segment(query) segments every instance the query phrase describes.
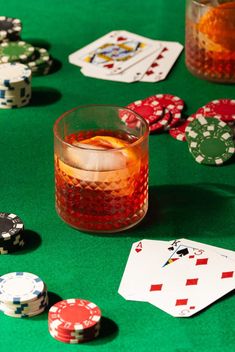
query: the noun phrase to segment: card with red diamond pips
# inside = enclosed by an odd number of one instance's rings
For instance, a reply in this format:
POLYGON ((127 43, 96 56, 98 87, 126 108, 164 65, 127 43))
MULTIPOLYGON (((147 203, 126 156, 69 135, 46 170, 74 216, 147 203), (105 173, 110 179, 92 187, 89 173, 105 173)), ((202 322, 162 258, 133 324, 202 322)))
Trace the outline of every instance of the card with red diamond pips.
POLYGON ((77 66, 81 67, 82 74, 86 76, 100 79, 116 81, 129 83, 138 81, 149 82, 156 82, 165 79, 178 57, 183 49, 183 46, 177 42, 170 42, 155 40, 133 33, 123 30, 117 30, 109 33, 80 49, 69 55, 69 62, 77 66))
POLYGON ((197 313, 213 303, 231 291, 235 288, 235 251, 221 248, 182 238, 171 241, 161 241, 144 239, 138 242, 133 243, 120 285, 118 291, 126 300, 130 300, 148 302, 169 314, 175 317, 189 317, 197 313))

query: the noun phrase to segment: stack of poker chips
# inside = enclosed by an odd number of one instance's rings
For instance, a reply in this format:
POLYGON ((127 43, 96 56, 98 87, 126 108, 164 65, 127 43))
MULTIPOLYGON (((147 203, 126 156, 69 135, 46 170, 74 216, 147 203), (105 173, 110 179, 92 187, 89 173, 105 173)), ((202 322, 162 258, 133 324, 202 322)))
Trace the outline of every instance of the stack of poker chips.
POLYGON ((49 73, 51 69, 53 63, 53 59, 45 48, 34 47, 33 45, 24 41, 20 40, 20 35, 22 28, 22 24, 20 19, 13 18, 2 16, 0 18, 0 63, 13 62, 19 62, 28 65, 31 69, 33 75, 45 75, 49 73))
POLYGON ((3 42, 8 40, 13 41, 13 40, 17 40, 20 38, 20 34, 22 29, 22 24, 20 20, 20 19, 3 16, 0 16, 0 42, 3 42))
POLYGON ((170 135, 174 138, 180 141, 186 141, 186 129, 189 124, 195 119, 204 116, 205 118, 210 117, 216 118, 227 124, 231 129, 233 133, 233 137, 235 137, 235 100, 226 98, 224 99, 219 99, 211 101, 206 104, 198 109, 195 113, 186 118, 182 118, 177 125, 173 128, 169 130, 170 135))
MULTIPOLYGON (((161 133, 170 129, 177 125, 181 118, 181 114, 184 107, 184 101, 180 98, 176 96, 169 94, 158 94, 146 98, 142 100, 138 100, 125 106, 125 107, 135 112, 141 116, 145 119, 149 126, 150 133, 161 133)), ((120 118, 125 122, 128 127, 134 127, 135 119, 133 115, 124 110, 120 112, 120 118)), ((135 123, 138 123, 137 119, 135 123)))
POLYGON ((25 240, 24 242, 23 234, 24 226, 22 221, 17 215, 9 213, 1 212, 0 215, 0 254, 6 254, 10 253, 15 252, 20 249, 25 245, 25 240))
POLYGON ((52 306, 49 311, 48 318, 49 332, 52 337, 57 340, 65 343, 74 344, 81 343, 93 340, 95 338, 99 335, 100 329, 101 311, 97 305, 89 301, 82 299, 68 299, 59 302, 52 306))
POLYGON ((0 310, 6 315, 17 318, 21 318, 32 317, 40 314, 45 311, 48 305, 48 299, 47 288, 45 284, 40 277, 34 274, 26 272, 13 272, 0 276, 0 310))
POLYGON ((47 50, 43 48, 35 47, 29 43, 19 40, 21 41, 10 41, 4 42, 0 44, 0 63, 13 62, 17 62, 22 63, 26 65, 32 69, 32 75, 44 75, 48 74, 51 68, 53 61, 47 50))
POLYGON ((28 104, 31 98, 31 79, 32 77, 31 70, 28 66, 18 63, 6 63, 0 65, 0 108, 5 109, 18 108, 24 106, 28 104))
POLYGON ((120 119, 130 128, 134 128, 139 123, 132 111, 138 114, 144 118, 149 126, 150 133, 157 133, 168 132, 174 138, 180 141, 187 141, 189 150, 197 163, 208 165, 221 165, 228 161, 234 154, 235 150, 234 144, 235 134, 235 100, 231 99, 220 99, 214 100, 199 108, 197 112, 186 118, 182 114, 184 106, 184 101, 179 97, 169 94, 159 94, 145 98, 142 100, 138 100, 125 106, 130 110, 124 109, 120 109, 120 119))

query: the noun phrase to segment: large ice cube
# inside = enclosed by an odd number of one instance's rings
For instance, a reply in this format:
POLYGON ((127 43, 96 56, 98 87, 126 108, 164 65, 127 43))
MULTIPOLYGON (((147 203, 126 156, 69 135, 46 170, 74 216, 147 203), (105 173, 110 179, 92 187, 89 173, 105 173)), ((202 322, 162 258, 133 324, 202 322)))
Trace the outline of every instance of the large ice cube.
POLYGON ((66 163, 72 166, 83 170, 96 171, 107 171, 123 169, 127 166, 127 156, 121 151, 109 149, 106 149, 102 147, 80 143, 76 143, 75 147, 67 147, 64 153, 65 159, 64 157, 66 163))

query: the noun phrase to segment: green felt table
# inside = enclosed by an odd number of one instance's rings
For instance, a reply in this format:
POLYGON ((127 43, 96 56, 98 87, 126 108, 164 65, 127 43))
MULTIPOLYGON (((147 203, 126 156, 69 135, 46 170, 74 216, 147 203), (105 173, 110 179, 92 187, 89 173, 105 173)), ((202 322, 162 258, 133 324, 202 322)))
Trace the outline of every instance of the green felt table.
POLYGON ((222 167, 208 167, 196 163, 191 156, 185 143, 177 141, 167 134, 150 135, 150 164, 149 193, 150 201, 148 215, 138 226, 126 232, 108 236, 82 233, 66 225, 57 215, 54 207, 53 124, 63 112, 81 104, 113 104, 123 106, 132 101, 159 93, 169 93, 182 97, 186 103, 185 115, 193 114, 200 106, 216 98, 235 98, 234 85, 216 84, 201 80, 191 75, 185 67, 184 52, 165 81, 157 83, 141 83, 130 84, 92 79, 81 75, 79 68, 68 63, 68 55, 88 43, 114 29, 125 29, 154 39, 184 42, 184 22, 185 2, 181 0, 176 1, 154 0, 143 1, 73 0, 56 0, 24 1, 8 0, 1 3, 1 14, 20 18, 23 23, 22 39, 48 48, 52 56, 61 63, 61 68, 51 75, 33 78, 33 97, 30 105, 20 109, 0 111, 0 182, 1 186, 0 211, 17 213, 23 219, 29 240, 25 250, 16 254, 1 256, 0 275, 14 271, 28 271, 39 275, 47 283, 51 302, 73 297, 79 297, 93 301, 100 306, 105 317, 101 337, 87 344, 72 346, 58 342, 49 336, 47 325, 47 312, 31 319, 15 319, 0 314, 0 351, 67 351, 71 350, 104 352, 143 351, 175 352, 198 351, 233 351, 235 342, 234 296, 230 294, 196 316, 188 319, 175 318, 147 303, 127 301, 117 292, 132 243, 141 239, 169 240, 183 237, 234 250, 235 212, 235 159, 222 167))

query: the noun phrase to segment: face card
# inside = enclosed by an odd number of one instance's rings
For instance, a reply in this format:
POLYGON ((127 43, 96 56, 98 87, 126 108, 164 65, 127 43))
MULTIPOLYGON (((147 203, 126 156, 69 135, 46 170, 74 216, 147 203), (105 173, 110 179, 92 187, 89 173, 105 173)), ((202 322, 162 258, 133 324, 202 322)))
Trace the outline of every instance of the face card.
POLYGON ((142 78, 149 67, 157 55, 161 52, 162 48, 160 44, 159 43, 159 47, 154 52, 154 54, 151 54, 139 62, 136 63, 120 73, 115 75, 105 74, 98 68, 94 67, 89 67, 89 68, 85 66, 81 68, 81 72, 86 76, 100 79, 107 80, 123 82, 130 83, 138 81, 142 78))
POLYGON ((183 46, 179 43, 175 42, 171 42, 161 41, 160 42, 163 46, 162 52, 156 56, 155 60, 153 61, 151 65, 148 69, 145 74, 142 78, 141 81, 146 82, 157 82, 165 79, 183 49, 183 46))
POLYGON ((173 240, 168 248, 170 255, 165 265, 172 263, 177 260, 185 256, 193 256, 191 255, 199 256, 206 250, 210 250, 214 251, 218 254, 227 258, 227 257, 232 260, 235 260, 235 252, 230 250, 225 249, 197 242, 182 238, 181 239, 173 240))
POLYGON ((87 67, 95 67, 100 69, 103 73, 114 74, 118 74, 155 51, 156 43, 152 40, 124 30, 117 30, 109 33, 81 49, 69 55, 69 62, 78 66, 87 67))
POLYGON ((144 239, 140 241, 133 244, 130 253, 119 288, 118 293, 128 300, 142 301, 146 300, 145 289, 148 284, 150 279, 156 275, 162 270, 162 265, 167 259, 169 255, 168 249, 169 243, 165 241, 147 240, 144 239))
POLYGON ((175 317, 188 317, 203 309, 235 288, 235 262, 212 251, 205 250, 200 257, 194 256, 193 258, 185 257, 177 262, 173 265, 168 265, 151 280, 146 290, 146 296, 149 302, 159 308, 175 317))

